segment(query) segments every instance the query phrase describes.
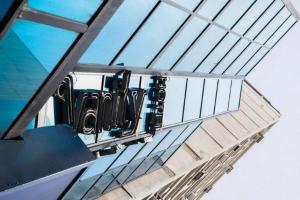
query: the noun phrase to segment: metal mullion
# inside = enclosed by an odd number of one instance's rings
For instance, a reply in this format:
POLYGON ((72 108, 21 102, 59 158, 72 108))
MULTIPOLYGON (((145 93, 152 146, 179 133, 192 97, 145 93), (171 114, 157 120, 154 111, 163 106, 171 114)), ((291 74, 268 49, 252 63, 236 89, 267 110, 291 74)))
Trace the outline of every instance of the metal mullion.
POLYGON ((220 79, 218 79, 217 82, 216 92, 215 99, 214 108, 213 115, 215 115, 216 111, 216 106, 218 95, 219 89, 219 85, 220 79))
MULTIPOLYGON (((292 15, 290 14, 280 25, 276 30, 276 32, 275 30, 264 43, 264 46, 274 35, 285 23, 292 15)), ((260 48, 255 52, 253 56, 250 57, 252 58, 249 58, 247 62, 241 67, 235 75, 238 75, 240 72, 251 60, 263 47, 260 48)))
POLYGON ((161 1, 158 1, 151 10, 146 16, 140 24, 135 30, 133 33, 125 43, 114 57, 110 62, 109 65, 113 65, 113 64, 118 58, 125 49, 135 37, 147 21, 155 11, 158 7, 160 5, 161 1))
MULTIPOLYGON (((275 46, 276 46, 279 41, 290 31, 290 29, 294 27, 294 26, 297 22, 297 21, 285 32, 273 46, 271 49, 275 46)), ((250 73, 251 73, 254 68, 259 64, 257 63, 261 63, 259 62, 269 53, 267 53, 252 67, 251 71, 250 69, 249 72, 244 76, 246 76, 250 73)))
POLYGON ((206 79, 203 80, 202 95, 201 94, 202 98, 201 96, 201 102, 199 115, 199 119, 201 119, 202 115, 201 117, 202 111, 203 101, 205 89, 206 79))
POLYGON ((161 145, 161 143, 172 131, 173 130, 169 130, 168 132, 160 141, 147 155, 142 161, 141 163, 137 165, 137 166, 127 177, 124 181, 124 184, 128 179, 138 168, 139 167, 140 167, 143 162, 147 159, 150 154, 151 156, 151 154, 156 148, 160 143, 161 145))
POLYGON ((230 86, 229 99, 228 100, 227 111, 230 111, 230 106, 229 108, 231 100, 232 84, 233 80, 231 80, 230 86))
MULTIPOLYGON (((270 4, 258 17, 250 26, 243 34, 244 37, 252 28, 261 18, 267 11, 275 2, 277 0, 274 0, 274 1, 270 3, 270 4)), ((217 63, 214 67, 209 73, 212 73, 219 65, 227 56, 236 46, 243 38, 242 36, 229 50, 217 63)))
POLYGON ((7 130, 2 136, 2 139, 9 139, 14 138, 20 136, 30 122, 32 118, 36 115, 48 99, 55 91, 61 82, 73 69, 82 55, 94 40, 119 7, 123 2, 125 0, 106 0, 99 8, 91 19, 88 24, 89 28, 88 28, 87 32, 78 35, 78 36, 52 71, 44 81, 25 106, 16 118, 11 124, 7 130))
MULTIPOLYGON (((284 5, 272 18, 266 25, 267 26, 264 26, 254 38, 253 40, 254 40, 259 36, 261 32, 265 30, 266 28, 278 15, 285 7, 284 5)), ((228 66, 223 72, 222 74, 225 74, 226 72, 231 66, 243 53, 252 43, 249 43, 241 52, 228 66)))
POLYGON ((191 133, 179 146, 173 153, 171 156, 169 156, 168 160, 167 158, 163 165, 169 160, 172 156, 182 145, 183 144, 187 141, 192 134, 200 127, 202 123, 200 121, 199 123, 196 127, 191 133))
MULTIPOLYGON (((231 32, 227 32, 218 42, 200 62, 197 66, 193 71, 194 72, 196 72, 202 64, 214 51, 222 42, 229 34, 231 32)), ((256 0, 247 8, 247 9, 241 16, 230 28, 231 31, 243 18, 255 4, 258 1, 256 0)))
MULTIPOLYGON (((178 29, 171 37, 161 49, 150 62, 147 66, 146 68, 151 69, 155 64, 164 54, 174 42, 183 31, 190 23, 194 17, 192 14, 189 14, 189 16, 187 18, 178 29)), ((201 0, 199 4, 196 7, 193 12, 198 12, 203 6, 207 0, 201 0)))
POLYGON ((182 118, 181 122, 183 122, 184 121, 185 107, 187 95, 188 85, 189 78, 186 78, 185 91, 184 98, 183 109, 182 114, 182 118))
POLYGON ((26 5, 27 1, 28 0, 14 0, 12 4, 9 9, 8 9, 6 14, 4 16, 0 22, 0 39, 2 38, 9 29, 10 27, 14 22, 17 18, 19 14, 25 5, 26 5))
POLYGON ((74 69, 75 72, 79 72, 98 73, 114 73, 125 69, 129 70, 133 73, 131 74, 149 75, 153 75, 174 76, 187 77, 208 78, 213 78, 234 79, 240 79, 244 77, 242 76, 223 75, 213 74, 209 74, 196 72, 192 73, 193 72, 179 71, 158 70, 153 69, 149 69, 134 67, 122 66, 112 66, 100 64, 77 64, 74 69))
POLYGON ((164 150, 163 151, 158 157, 148 168, 145 172, 146 175, 148 172, 152 167, 168 149, 172 147, 173 144, 181 135, 182 134, 187 130, 190 125, 190 124, 186 126, 181 132, 172 142, 168 147, 164 150))
MULTIPOLYGON (((189 53, 193 48, 207 32, 212 27, 214 23, 209 23, 205 28, 192 43, 181 55, 173 65, 170 70, 175 70, 178 65, 189 53)), ((216 15, 213 19, 212 22, 218 19, 218 18, 226 9, 232 2, 233 1, 228 1, 216 15)))
POLYGON ((18 18, 28 20, 35 22, 52 26, 56 27, 75 32, 79 33, 83 33, 87 31, 88 27, 87 25, 82 23, 78 22, 65 18, 49 14, 49 13, 44 12, 31 9, 27 7, 26 7, 22 9, 22 11, 18 17, 18 18))
POLYGON ((124 149, 114 160, 105 170, 99 177, 100 178, 97 178, 90 188, 86 191, 80 199, 82 200, 90 191, 103 176, 110 168, 118 159, 125 151, 127 149, 124 149))

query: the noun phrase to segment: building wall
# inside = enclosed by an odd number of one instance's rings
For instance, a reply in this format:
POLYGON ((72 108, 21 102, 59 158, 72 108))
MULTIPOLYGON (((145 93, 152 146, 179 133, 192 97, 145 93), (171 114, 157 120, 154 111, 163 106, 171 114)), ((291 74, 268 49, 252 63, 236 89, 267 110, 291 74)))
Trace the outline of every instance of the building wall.
POLYGON ((189 137, 186 141, 169 159, 163 167, 141 177, 126 183, 119 188, 111 191, 98 198, 99 200, 128 199, 195 199, 201 198, 205 193, 210 191, 214 183, 224 175, 232 170, 234 165, 238 160, 242 156, 255 144, 261 140, 266 132, 279 120, 280 114, 263 96, 249 85, 246 81, 243 88, 242 99, 240 105, 240 110, 213 118, 205 120, 197 131, 189 137))

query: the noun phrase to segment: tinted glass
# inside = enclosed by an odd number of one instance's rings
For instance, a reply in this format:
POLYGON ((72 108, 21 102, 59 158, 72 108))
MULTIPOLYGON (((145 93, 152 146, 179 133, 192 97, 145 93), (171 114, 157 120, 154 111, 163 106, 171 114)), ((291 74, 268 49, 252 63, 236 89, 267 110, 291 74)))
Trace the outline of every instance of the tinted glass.
POLYGON ((13 1, 14 0, 2 0, 0 3, 0 23, 2 19, 3 18, 10 7, 12 5, 13 1))
POLYGON ((285 24, 281 26, 279 30, 277 30, 275 34, 269 39, 265 45, 270 48, 272 48, 280 39, 293 25, 294 24, 296 23, 296 19, 292 16, 290 16, 288 20, 284 23, 285 24))
POLYGON ((88 63, 109 64, 117 53, 141 23, 157 2, 156 0, 145 0, 141 1, 131 0, 125 0, 122 4, 117 11, 87 50, 79 62, 88 63))
POLYGON ((284 5, 280 0, 278 0, 274 3, 273 3, 271 7, 264 13, 262 17, 259 18, 259 19, 251 28, 246 34, 246 36, 252 39, 257 36, 257 35, 268 23, 277 13, 284 5))
POLYGON ((167 81, 165 105, 164 111, 163 122, 164 125, 166 125, 181 122, 182 120, 183 110, 184 100, 186 85, 186 78, 170 77, 168 83, 167 81))
POLYGON ((229 98, 231 86, 231 80, 227 79, 220 79, 219 81, 217 95, 215 111, 215 114, 219 114, 222 113, 227 112, 229 103, 229 98))
POLYGON ((269 50, 265 48, 261 48, 247 63, 241 70, 238 74, 238 75, 242 75, 244 76, 248 74, 255 66, 269 51, 269 50))
POLYGON ((191 124, 189 124, 189 125, 184 131, 184 132, 180 134, 180 135, 172 144, 172 146, 179 145, 183 143, 190 135, 194 133, 195 129, 196 131, 197 129, 201 123, 202 122, 195 122, 191 124))
POLYGON ((0 41, 0 81, 2 86, 0 90, 0 107, 1 111, 0 120, 0 135, 15 118, 41 84, 65 53, 78 35, 75 33, 52 27, 24 20, 17 20, 6 34, 0 41))
POLYGON ((263 1, 256 1, 256 2, 251 8, 242 18, 234 27, 233 30, 241 34, 243 34, 249 29, 251 25, 255 23, 255 22, 264 11, 270 6, 273 1, 274 0, 265 0, 263 1))
POLYGON ((188 78, 188 81, 186 94, 185 105, 184 116, 184 120, 182 121, 186 121, 199 118, 200 116, 201 103, 202 99, 203 87, 204 79, 196 78, 188 78))
POLYGON ((199 14, 211 20, 215 17, 226 4, 229 1, 227 0, 217 0, 219 1, 213 0, 207 0, 199 11, 198 14, 199 14))
POLYGON ((236 58, 247 46, 250 42, 246 40, 242 39, 225 55, 225 56, 222 60, 218 62, 217 66, 212 72, 212 73, 221 74, 225 71, 236 58))
POLYGON ((201 117, 208 117, 213 115, 214 113, 215 101, 217 89, 218 80, 216 79, 206 79, 205 81, 203 98, 202 102, 201 113, 201 117))
POLYGON ((169 69, 174 65, 177 60, 192 43, 196 38, 204 29, 207 25, 208 24, 204 21, 197 18, 193 18, 191 21, 183 30, 169 47, 162 55, 154 65, 155 68, 165 69, 169 69))
POLYGON ((235 2, 234 0, 219 18, 218 18, 216 22, 228 28, 231 28, 239 19, 243 14, 251 5, 254 1, 255 0, 235 0, 235 2))
POLYGON ((28 0, 28 6, 34 9, 35 9, 55 15, 71 19, 76 21, 83 22, 83 23, 88 22, 95 12, 100 6, 102 4, 103 0, 88 0, 90 1, 82 0, 76 0, 76 3, 72 0, 28 0))
POLYGON ((194 10, 199 3, 200 2, 203 0, 171 0, 174 1, 176 3, 181 5, 190 10, 194 10))
POLYGON ((208 73, 212 72, 211 71, 221 59, 234 45, 234 44, 241 38, 237 36, 232 34, 228 34, 221 42, 211 53, 200 65, 197 70, 197 72, 208 73))
POLYGON ((186 18, 187 18, 188 14, 174 7, 164 3, 161 3, 159 6, 149 18, 146 22, 141 29, 122 53, 115 62, 114 64, 123 63, 127 66, 146 67, 163 46, 170 38, 175 32, 186 18))
POLYGON ((268 25, 268 26, 264 28, 264 29, 258 36, 255 40, 260 43, 263 44, 268 40, 271 36, 284 22, 290 15, 290 13, 287 8, 284 8, 268 25))
POLYGON ((230 97, 229 110, 232 111, 237 110, 239 109, 240 99, 241 92, 242 88, 242 85, 243 81, 241 80, 232 80, 231 92, 230 97))
POLYGON ((218 42, 226 33, 226 31, 222 29, 215 26, 211 26, 207 32, 202 36, 200 40, 198 40, 191 50, 186 55, 178 64, 176 67, 176 70, 181 71, 187 71, 192 72, 197 66, 205 57, 209 52, 218 42))
POLYGON ((231 75, 235 75, 246 63, 256 52, 260 47, 260 46, 254 43, 251 43, 243 53, 231 64, 228 70, 226 70, 225 74, 231 75))

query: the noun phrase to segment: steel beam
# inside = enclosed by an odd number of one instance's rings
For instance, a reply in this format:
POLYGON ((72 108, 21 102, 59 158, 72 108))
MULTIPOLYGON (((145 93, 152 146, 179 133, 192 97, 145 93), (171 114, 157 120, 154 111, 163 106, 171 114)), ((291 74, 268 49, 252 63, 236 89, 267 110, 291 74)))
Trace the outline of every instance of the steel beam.
POLYGON ((123 2, 125 0, 106 0, 96 13, 92 18, 88 24, 88 29, 86 33, 80 34, 73 44, 60 61, 57 65, 52 72, 33 96, 19 115, 10 126, 7 131, 3 135, 2 139, 9 139, 14 138, 20 136, 30 122, 35 116, 49 98, 55 91, 61 82, 73 69, 82 55, 85 51, 90 45, 123 2))
POLYGON ((74 68, 74 72, 91 73, 115 73, 119 71, 124 69, 132 71, 133 74, 146 75, 154 75, 173 76, 190 77, 209 78, 220 79, 218 78, 225 79, 244 79, 244 76, 236 76, 226 75, 210 74, 194 72, 176 71, 149 69, 136 67, 118 66, 117 65, 113 66, 97 64, 79 64, 74 68))
POLYGON ((43 12, 35 10, 33 10, 27 7, 26 7, 22 9, 22 11, 18 17, 22 19, 24 19, 52 26, 60 28, 79 33, 83 33, 87 31, 88 27, 88 25, 71 20, 61 17, 53 15, 43 12))

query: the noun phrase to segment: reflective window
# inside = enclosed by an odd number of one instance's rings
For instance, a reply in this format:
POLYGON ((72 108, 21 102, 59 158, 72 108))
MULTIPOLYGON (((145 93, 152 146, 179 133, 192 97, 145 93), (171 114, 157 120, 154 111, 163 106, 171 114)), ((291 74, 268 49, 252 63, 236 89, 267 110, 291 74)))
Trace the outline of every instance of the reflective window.
POLYGON ((222 41, 200 65, 196 71, 199 72, 206 73, 210 73, 211 71, 221 59, 234 45, 234 44, 241 38, 237 36, 229 33, 222 41))
POLYGON ((243 80, 239 80, 235 79, 237 80, 232 80, 231 92, 230 95, 229 110, 231 111, 238 110, 239 108, 240 101, 240 97, 242 89, 242 86, 243 80))
POLYGON ((265 12, 265 11, 273 2, 273 0, 266 0, 262 1, 256 1, 256 3, 251 8, 242 18, 234 27, 233 30, 241 34, 244 34, 256 21, 260 16, 261 14, 265 12))
POLYGON ((293 25, 294 24, 296 23, 296 19, 292 16, 290 16, 288 20, 283 24, 284 25, 279 28, 281 29, 278 29, 274 35, 269 39, 265 45, 270 48, 272 48, 280 39, 293 25))
POLYGON ((206 79, 204 85, 204 90, 202 103, 201 112, 201 117, 208 117, 213 115, 214 113, 215 101, 217 89, 218 81, 217 79, 206 79))
POLYGON ((28 0, 28 6, 34 9, 53 14, 59 16, 71 19, 77 21, 85 23, 88 22, 93 15, 103 2, 103 0, 88 0, 90 1, 82 0, 76 0, 76 3, 72 0, 28 0))
POLYGON ((198 14, 207 18, 211 20, 217 15, 226 4, 229 0, 217 0, 219 1, 213 0, 207 0, 199 11, 198 14))
POLYGON ((211 26, 207 32, 203 35, 201 39, 200 38, 184 58, 176 66, 176 70, 179 71, 187 71, 192 72, 197 66, 205 57, 209 52, 220 40, 226 33, 226 31, 225 30, 215 26, 211 26))
POLYGON ((226 8, 226 9, 222 15, 216 20, 216 22, 228 28, 231 28, 239 19, 248 8, 253 4, 254 0, 234 0, 236 1, 232 1, 228 8, 226 8))
POLYGON ((290 15, 290 13, 287 8, 284 8, 264 29, 257 37, 255 40, 260 43, 263 44, 268 40, 271 36, 280 26, 290 15))
POLYGON ((173 142, 172 146, 174 146, 182 144, 190 135, 194 133, 194 131, 198 128, 201 123, 202 122, 195 122, 191 124, 189 124, 189 125, 181 135, 173 142))
POLYGON ((184 117, 183 121, 186 121, 199 118, 200 116, 201 103, 202 99, 203 87, 204 79, 196 78, 188 78, 188 81, 186 95, 185 104, 184 117))
POLYGON ((231 80, 229 79, 219 79, 217 94, 215 110, 215 114, 220 114, 226 112, 227 112, 229 103, 229 98, 231 87, 231 80))
POLYGON ((259 33, 267 24, 276 14, 284 5, 280 0, 276 0, 276 2, 272 4, 272 6, 264 13, 262 17, 259 18, 259 19, 251 28, 246 34, 246 37, 248 37, 252 39, 254 39, 259 33))
POLYGON ((100 33, 88 49, 80 60, 81 63, 88 63, 109 64, 128 39, 133 33, 141 23, 157 2, 156 0, 145 0, 141 1, 131 0, 125 0, 114 15, 106 25, 104 29, 100 33))
POLYGON ((181 5, 190 10, 194 10, 199 3, 200 2, 203 0, 171 0, 174 1, 176 3, 181 5))
POLYGON ((185 92, 186 86, 186 80, 185 78, 171 77, 170 76, 169 81, 166 82, 167 87, 166 88, 166 95, 164 113, 163 120, 163 124, 166 125, 181 122, 182 120, 183 109, 185 92))
POLYGON ((0 22, 5 15, 8 10, 12 4, 13 2, 13 0, 3 0, 5 1, 1 1, 0 4, 0 22))
POLYGON ((241 70, 238 74, 238 75, 242 75, 246 76, 256 65, 269 51, 269 50, 265 48, 261 48, 248 62, 241 70))
POLYGON ((254 43, 251 43, 245 50, 230 66, 226 71, 225 74, 231 75, 235 75, 246 63, 256 52, 260 47, 260 46, 254 43))
POLYGON ((222 74, 230 65, 243 50, 244 49, 245 49, 250 42, 247 40, 241 39, 227 54, 222 60, 218 62, 217 67, 211 72, 217 74, 222 74))
POLYGON ((0 135, 15 118, 23 108, 41 84, 65 53, 76 38, 77 34, 72 32, 24 20, 17 20, 6 34, 0 41, 0 82, 2 86, 0 90, 0 108, 1 112, 0 119, 0 135))
POLYGON ((204 29, 207 25, 207 23, 206 22, 195 17, 191 19, 191 21, 178 36, 174 41, 163 54, 154 65, 155 68, 164 69, 169 69, 174 65, 177 60, 192 43, 197 37, 204 29))
POLYGON ((164 3, 161 3, 159 6, 149 18, 138 33, 134 37, 133 39, 118 58, 114 64, 123 63, 127 66, 146 67, 163 46, 170 38, 188 16, 188 14, 174 7, 164 3))

